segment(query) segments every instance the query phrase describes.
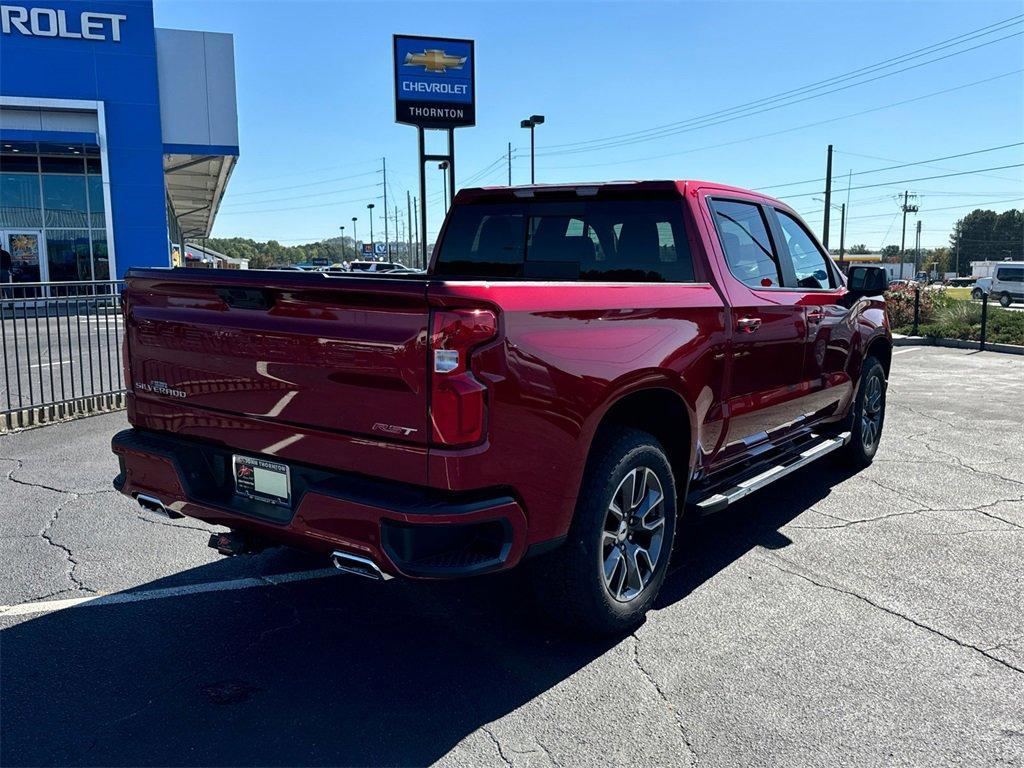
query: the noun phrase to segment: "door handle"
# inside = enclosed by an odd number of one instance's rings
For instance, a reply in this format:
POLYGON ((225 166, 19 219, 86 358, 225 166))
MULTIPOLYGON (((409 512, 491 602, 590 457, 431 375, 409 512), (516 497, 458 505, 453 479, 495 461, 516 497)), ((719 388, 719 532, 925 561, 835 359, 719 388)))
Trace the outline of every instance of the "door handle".
POLYGON ((737 322, 737 330, 742 333, 752 333, 759 329, 762 322, 760 318, 752 317, 745 317, 739 319, 737 322))

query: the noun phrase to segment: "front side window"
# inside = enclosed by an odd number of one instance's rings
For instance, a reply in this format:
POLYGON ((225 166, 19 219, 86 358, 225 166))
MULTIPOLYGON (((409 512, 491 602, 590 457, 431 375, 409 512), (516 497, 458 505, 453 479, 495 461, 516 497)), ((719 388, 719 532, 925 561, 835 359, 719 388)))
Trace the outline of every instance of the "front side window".
POLYGON ((728 266, 735 277, 748 286, 756 288, 781 286, 782 282, 777 256, 768 233, 768 227, 761 209, 758 204, 727 200, 713 200, 711 205, 728 266))
POLYGON ((1010 267, 1008 268, 998 268, 996 276, 997 280, 1005 282, 1024 282, 1024 268, 1010 267))
POLYGON ((776 209, 779 224, 785 240, 798 287, 809 289, 827 289, 835 286, 825 257, 813 240, 797 220, 784 211, 776 209))

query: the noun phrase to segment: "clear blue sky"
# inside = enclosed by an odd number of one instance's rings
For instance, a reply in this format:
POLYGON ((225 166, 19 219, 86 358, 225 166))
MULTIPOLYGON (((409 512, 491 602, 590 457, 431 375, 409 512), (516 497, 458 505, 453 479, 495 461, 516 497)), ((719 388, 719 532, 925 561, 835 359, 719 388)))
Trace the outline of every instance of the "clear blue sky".
MULTIPOLYGON (((718 112, 890 59, 1024 13, 1022 2, 897 2, 367 3, 155 0, 158 26, 231 32, 235 43, 241 154, 213 233, 294 244, 334 236, 357 215, 360 239, 368 239, 366 202, 375 201, 378 233, 383 191, 373 172, 387 156, 390 192, 405 213, 405 191, 417 192, 416 129, 394 124, 391 49, 393 32, 476 39, 478 125, 457 131, 458 184, 505 184, 507 167, 501 161, 482 173, 514 143, 513 183, 528 183, 528 132, 518 127, 521 118, 540 112, 548 119, 537 131, 539 182, 641 178, 703 178, 755 188, 823 177, 826 144, 835 145, 835 202, 847 200, 845 175, 1024 141, 1024 24, 1018 24, 832 86, 836 88, 977 46, 972 50, 851 88, 739 119, 606 149, 550 154, 557 145, 626 134, 718 112)), ((977 204, 1000 210, 1024 205, 1024 168, 905 183, 900 180, 1024 163, 1024 147, 1017 147, 852 178, 852 185, 890 184, 851 191, 847 244, 863 242, 874 248, 899 241, 896 195, 906 188, 917 192, 925 246, 945 245, 953 222, 977 204)), ((811 198, 820 182, 768 190, 788 201, 820 232, 822 206, 811 198)), ((427 175, 431 236, 441 224, 440 170, 427 175)), ((838 246, 838 223, 834 217, 832 247, 838 246)))

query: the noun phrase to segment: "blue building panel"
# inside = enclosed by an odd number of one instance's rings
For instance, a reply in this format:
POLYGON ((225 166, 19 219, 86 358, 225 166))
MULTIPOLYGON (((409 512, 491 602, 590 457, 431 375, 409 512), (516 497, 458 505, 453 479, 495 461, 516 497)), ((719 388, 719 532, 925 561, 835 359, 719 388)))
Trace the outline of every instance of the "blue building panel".
MULTIPOLYGON (((18 0, 4 4, 5 23, 0 34, 0 107, 96 110, 98 127, 96 135, 77 131, 4 129, 4 140, 98 144, 105 153, 104 176, 109 185, 108 231, 112 234, 114 259, 119 277, 132 266, 168 266, 169 260, 164 154, 168 154, 164 141, 158 81, 158 59, 152 0, 47 0, 44 8, 18 0)), ((195 147, 196 154, 217 154, 222 147, 195 147)), ((237 145, 224 155, 238 155, 237 145)))

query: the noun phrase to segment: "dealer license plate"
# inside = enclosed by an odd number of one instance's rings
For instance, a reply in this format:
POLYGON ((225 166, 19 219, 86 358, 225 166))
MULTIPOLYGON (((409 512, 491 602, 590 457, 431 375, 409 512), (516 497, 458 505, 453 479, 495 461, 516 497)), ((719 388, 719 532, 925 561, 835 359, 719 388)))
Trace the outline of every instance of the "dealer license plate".
POLYGON ((289 506, 291 502, 290 470, 287 465, 262 459, 239 455, 233 455, 233 462, 235 493, 248 498, 283 506, 289 506))

